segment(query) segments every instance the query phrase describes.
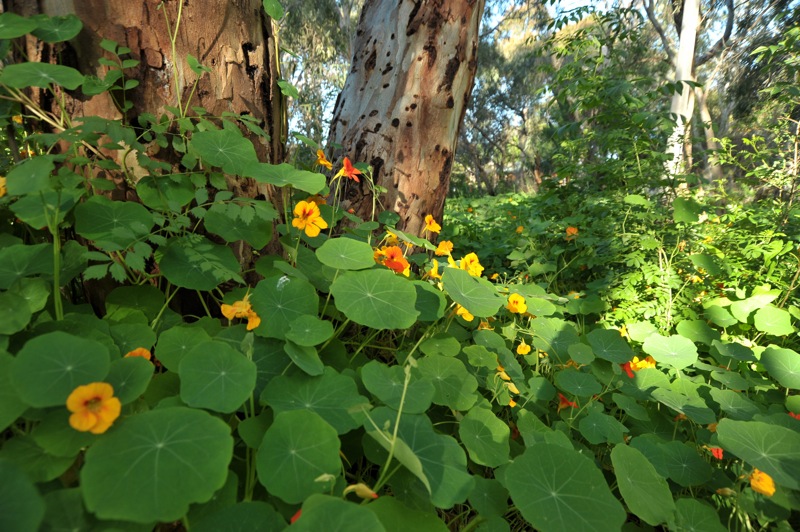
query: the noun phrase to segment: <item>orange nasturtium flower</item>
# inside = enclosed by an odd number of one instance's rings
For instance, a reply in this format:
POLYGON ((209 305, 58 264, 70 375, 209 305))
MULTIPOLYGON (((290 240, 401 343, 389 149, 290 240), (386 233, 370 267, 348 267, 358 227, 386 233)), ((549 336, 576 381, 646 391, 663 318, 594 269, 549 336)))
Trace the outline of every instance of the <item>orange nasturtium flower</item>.
POLYGON ((358 175, 362 175, 361 171, 354 167, 348 157, 345 157, 343 161, 343 167, 339 171, 334 177, 334 179, 339 177, 344 176, 357 182, 360 182, 358 175))
POLYGON ((444 240, 446 241, 439 242, 436 249, 433 253, 437 256, 449 256, 453 249, 453 243, 450 241, 444 240))
POLYGON ((332 164, 326 157, 322 149, 318 149, 316 153, 317 157, 315 164, 322 166, 328 169, 328 170, 332 170, 332 164))
POLYGON ((525 339, 521 339, 520 343, 517 347, 515 352, 519 355, 525 355, 529 354, 531 350, 531 346, 527 344, 524 340, 525 339))
POLYGON ((79 386, 67 397, 66 407, 72 413, 69 419, 70 426, 77 431, 85 432, 89 431, 94 434, 103 434, 120 415, 121 407, 120 399, 113 397, 113 388, 110 384, 103 382, 95 382, 85 385, 79 386))
POLYGON ((23 124, 23 119, 21 115, 15 115, 13 116, 12 117, 12 122, 21 125, 23 124))
POLYGON ((570 226, 566 228, 566 240, 572 240, 576 238, 578 234, 578 230, 576 227, 570 226))
POLYGON ((474 315, 471 314, 467 309, 460 305, 457 305, 456 312, 457 315, 462 317, 465 321, 470 322, 474 320, 474 315))
POLYGON ((381 253, 383 257, 382 264, 396 273, 402 274, 408 277, 410 272, 410 264, 404 256, 403 252, 399 246, 387 246, 382 249, 381 253))
POLYGON ((300 201, 295 207, 294 212, 295 217, 292 221, 292 226, 305 231, 306 235, 310 237, 315 237, 319 235, 321 230, 328 227, 327 223, 321 216, 319 207, 313 202, 300 201))
POLYGON ((558 411, 560 411, 565 408, 577 408, 578 406, 576 402, 568 400, 563 394, 559 392, 558 394, 559 398, 559 402, 558 411))
POLYGON ((771 476, 764 472, 754 468, 754 469, 749 478, 751 487, 755 491, 769 497, 775 494, 776 489, 774 481, 771 476))
POLYGON ((508 301, 506 307, 509 311, 513 313, 524 314, 527 310, 527 306, 524 297, 518 294, 514 293, 509 296, 508 301))
POLYGON ((126 357, 140 357, 144 358, 149 361, 152 357, 151 353, 147 348, 140 347, 130 351, 123 356, 126 357))
POLYGON ((644 369, 656 367, 656 361, 649 355, 645 358, 640 360, 638 356, 634 356, 632 360, 621 365, 622 368, 626 373, 629 378, 634 378, 634 372, 644 369))
POLYGON ((467 271, 470 275, 476 277, 480 277, 484 269, 484 267, 480 264, 478 256, 473 252, 463 257, 460 262, 460 269, 467 271))
POLYGON ((515 231, 516 231, 517 234, 521 234, 524 230, 524 227, 521 225, 517 227, 515 231))
POLYGON ((0 176, 0 198, 1 198, 7 194, 7 180, 4 176, 0 176))
POLYGON ((429 214, 425 216, 425 230, 434 233, 439 233, 441 230, 441 226, 437 223, 432 215, 429 214))
POLYGON ((243 299, 235 302, 231 305, 225 304, 221 304, 221 312, 228 320, 232 320, 235 318, 247 318, 248 321, 246 329, 249 331, 258 327, 261 323, 261 319, 252 308, 249 299, 249 294, 246 294, 243 299))

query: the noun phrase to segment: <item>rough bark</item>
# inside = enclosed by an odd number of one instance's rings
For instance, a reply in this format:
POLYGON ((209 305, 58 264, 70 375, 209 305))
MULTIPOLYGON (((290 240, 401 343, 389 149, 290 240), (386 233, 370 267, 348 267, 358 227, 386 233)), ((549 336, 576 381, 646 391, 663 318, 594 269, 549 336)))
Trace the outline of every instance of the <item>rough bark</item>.
MULTIPOLYGON (((258 118, 272 138, 268 145, 252 137, 261 160, 276 162, 282 160, 285 131, 281 95, 276 83, 278 78, 278 59, 274 25, 264 13, 261 0, 183 0, 174 56, 172 52, 167 21, 173 31, 178 21, 178 1, 145 0, 138 2, 95 0, 8 0, 9 9, 28 16, 41 12, 50 15, 76 14, 85 25, 80 34, 59 52, 61 61, 76 67, 84 73, 104 77, 108 68, 98 61, 107 54, 98 44, 105 38, 131 49, 130 57, 140 61, 139 66, 126 71, 126 77, 139 80, 140 86, 125 95, 134 105, 126 118, 133 119, 141 113, 164 114, 166 106, 176 106, 179 100, 185 108, 197 76, 185 61, 188 53, 212 70, 202 76, 192 96, 191 105, 204 107, 211 116, 220 116, 224 111, 258 118)), ((72 116, 100 116, 113 119, 121 117, 121 112, 107 92, 90 98, 73 95, 68 110, 72 116)), ((36 60, 56 62, 55 53, 29 40, 28 57, 36 60)))
MULTIPOLYGON (((485 0, 368 0, 363 7, 353 47, 355 51, 350 72, 336 104, 328 144, 339 144, 345 149, 337 158, 346 155, 354 162, 367 162, 372 166, 374 182, 388 191, 379 199, 384 207, 400 214, 399 228, 418 235, 424 226, 424 216, 428 213, 441 220, 459 130, 474 81, 480 20, 485 0)), ((368 186, 362 181, 360 186, 352 182, 345 183, 341 196, 343 206, 366 218, 372 214, 372 199, 368 186)))
POLYGON ((708 182, 722 180, 723 176, 722 168, 717 159, 715 152, 719 150, 720 146, 715 134, 712 119, 707 102, 706 93, 702 87, 696 87, 695 92, 697 105, 703 127, 706 144, 706 164, 704 173, 704 177, 708 182))

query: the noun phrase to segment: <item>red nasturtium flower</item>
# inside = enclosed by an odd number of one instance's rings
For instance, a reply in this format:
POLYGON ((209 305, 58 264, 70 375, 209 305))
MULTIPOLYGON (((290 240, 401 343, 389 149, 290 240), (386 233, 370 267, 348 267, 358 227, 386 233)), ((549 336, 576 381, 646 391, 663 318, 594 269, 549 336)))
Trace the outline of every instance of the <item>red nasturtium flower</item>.
POLYGON ((147 360, 151 360, 152 355, 148 349, 141 347, 135 349, 130 351, 123 356, 126 357, 141 357, 147 360))
POLYGON ((326 157, 322 149, 318 149, 316 153, 317 157, 315 164, 322 166, 328 169, 328 170, 332 170, 332 164, 326 157))
POLYGON ((301 201, 295 206, 294 213, 295 217, 292 221, 292 226, 304 231, 306 235, 313 238, 319 235, 321 230, 328 227, 327 223, 321 216, 320 210, 316 203, 312 202, 301 201))
POLYGON ((96 382, 77 387, 67 398, 66 407, 72 413, 69 419, 70 426, 77 431, 101 434, 108 430, 121 413, 121 404, 119 399, 113 396, 113 388, 110 384, 103 382, 96 382))
POLYGON ((709 447, 708 449, 717 460, 722 460, 723 458, 724 451, 722 448, 718 447, 709 447))
POLYGON ((340 170, 334 177, 334 179, 339 177, 344 176, 357 182, 360 182, 358 175, 362 175, 361 171, 354 167, 348 157, 345 157, 343 161, 343 166, 340 170))
POLYGON ((559 398, 559 404, 558 409, 559 413, 562 409, 569 408, 577 408, 578 406, 576 402, 568 400, 563 394, 559 392, 558 394, 559 398))
POLYGON ((290 524, 294 524, 301 516, 302 512, 302 509, 298 509, 298 510, 290 519, 290 524))
POLYGON ((796 419, 800 420, 800 413, 789 412, 788 415, 796 419))

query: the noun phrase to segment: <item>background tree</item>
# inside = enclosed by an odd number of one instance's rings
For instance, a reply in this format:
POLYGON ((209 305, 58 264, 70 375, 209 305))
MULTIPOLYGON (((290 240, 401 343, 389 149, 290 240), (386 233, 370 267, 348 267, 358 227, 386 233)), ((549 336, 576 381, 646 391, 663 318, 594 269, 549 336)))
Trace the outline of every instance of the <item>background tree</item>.
MULTIPOLYGON (((433 2, 416 2, 409 0, 368 0, 364 5, 353 45, 354 55, 346 83, 338 98, 329 136, 329 144, 340 145, 352 161, 367 162, 372 168, 372 179, 382 192, 381 204, 400 215, 399 227, 412 233, 420 233, 427 213, 440 220, 448 188, 458 133, 470 95, 477 63, 478 30, 484 5, 483 0, 440 0, 433 2)), ((343 197, 345 206, 364 218, 371 218, 373 205, 372 192, 363 179, 361 184, 347 183, 343 197)))

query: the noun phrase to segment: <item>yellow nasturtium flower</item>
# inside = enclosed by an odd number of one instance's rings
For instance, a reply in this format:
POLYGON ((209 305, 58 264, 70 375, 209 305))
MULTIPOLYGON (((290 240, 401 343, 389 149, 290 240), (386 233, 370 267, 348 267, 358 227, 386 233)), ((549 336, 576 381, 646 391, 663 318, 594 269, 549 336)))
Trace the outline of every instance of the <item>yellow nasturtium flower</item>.
POLYGON ((328 169, 328 170, 332 170, 332 164, 326 157, 322 149, 318 149, 316 153, 317 157, 315 164, 322 166, 328 169))
POLYGON ((460 305, 457 305, 456 312, 457 315, 462 317, 465 321, 470 322, 474 320, 474 315, 471 314, 467 309, 460 305))
POLYGON ((113 388, 110 384, 103 382, 96 382, 77 387, 67 398, 66 407, 72 413, 69 419, 70 426, 77 431, 101 434, 108 430, 121 413, 121 404, 119 399, 113 396, 113 388))
POLYGON ((6 177, 0 176, 0 198, 1 198, 7 194, 7 182, 6 177))
POLYGON ((524 314, 527 310, 527 306, 524 297, 520 295, 515 293, 510 295, 506 307, 509 311, 513 313, 524 314))
POLYGON ((247 318, 248 321, 246 329, 249 331, 257 328, 261 324, 261 319, 252 308, 249 299, 249 294, 246 294, 243 299, 235 302, 231 305, 225 304, 221 304, 221 312, 228 320, 232 320, 236 318, 247 318))
POLYGON ((425 216, 425 230, 434 233, 439 233, 441 230, 441 226, 437 223, 432 215, 430 214, 425 216))
POLYGON ((453 249, 453 242, 445 240, 439 243, 434 253, 437 256, 449 256, 453 249))
POLYGON ((430 270, 428 271, 427 275, 432 278, 435 279, 441 279, 442 277, 441 273, 439 271, 439 262, 435 259, 434 258, 431 262, 432 266, 430 270))
POLYGON ((460 268, 468 272, 472 276, 477 277, 481 277, 484 267, 480 264, 478 256, 473 252, 463 257, 460 262, 460 268))
POLYGON ((774 481, 771 476, 755 468, 749 477, 751 488, 755 491, 768 497, 773 496, 776 490, 776 487, 774 481))
POLYGON ((525 355, 529 354, 531 350, 531 346, 527 344, 524 340, 525 339, 521 339, 520 343, 517 347, 515 352, 519 355, 525 355))
POLYGON ((313 202, 300 201, 295 207, 294 212, 295 217, 292 221, 292 226, 305 231, 306 235, 310 237, 315 237, 319 235, 321 230, 328 227, 327 223, 321 216, 319 207, 313 202))

